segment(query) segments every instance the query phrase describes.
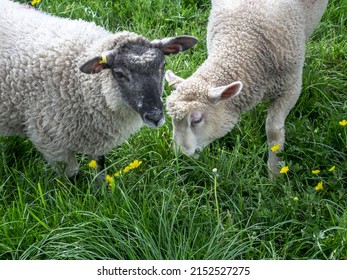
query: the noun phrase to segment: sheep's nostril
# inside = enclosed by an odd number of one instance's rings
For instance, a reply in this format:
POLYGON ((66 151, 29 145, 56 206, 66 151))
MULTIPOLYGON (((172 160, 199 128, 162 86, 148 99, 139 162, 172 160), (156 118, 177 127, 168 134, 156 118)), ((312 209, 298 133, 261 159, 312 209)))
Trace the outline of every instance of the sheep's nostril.
POLYGON ((157 127, 163 124, 163 113, 161 112, 147 112, 143 114, 143 116, 144 122, 150 126, 154 126, 157 127))

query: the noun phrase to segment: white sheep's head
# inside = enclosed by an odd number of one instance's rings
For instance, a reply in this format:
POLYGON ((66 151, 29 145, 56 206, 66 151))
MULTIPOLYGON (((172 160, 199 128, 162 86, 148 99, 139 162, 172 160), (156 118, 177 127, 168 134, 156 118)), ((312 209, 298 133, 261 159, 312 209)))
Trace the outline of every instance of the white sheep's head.
POLYGON ((225 86, 215 87, 210 86, 207 82, 200 79, 192 77, 186 80, 177 76, 171 71, 167 71, 165 77, 169 84, 176 88, 167 99, 167 109, 173 123, 173 136, 175 141, 187 155, 196 157, 201 150, 213 141, 223 136, 233 128, 239 117, 239 112, 232 110, 228 101, 237 96, 242 89, 242 83, 237 81, 225 86))
MULTIPOLYGON (((196 38, 191 36, 181 36, 158 39, 151 42, 141 36, 131 33, 129 36, 126 32, 123 40, 118 40, 114 48, 110 50, 106 50, 101 54, 91 58, 80 67, 81 71, 87 74, 95 74, 107 69, 113 74, 106 76, 112 78, 108 84, 114 85, 107 88, 105 93, 107 104, 111 108, 117 104, 117 96, 121 96, 122 99, 128 106, 139 114, 146 125, 150 127, 157 127, 162 125, 165 120, 162 100, 164 73, 165 55, 176 54, 188 49, 194 46, 198 42, 196 38)), ((107 82, 102 83, 107 85, 107 82)))

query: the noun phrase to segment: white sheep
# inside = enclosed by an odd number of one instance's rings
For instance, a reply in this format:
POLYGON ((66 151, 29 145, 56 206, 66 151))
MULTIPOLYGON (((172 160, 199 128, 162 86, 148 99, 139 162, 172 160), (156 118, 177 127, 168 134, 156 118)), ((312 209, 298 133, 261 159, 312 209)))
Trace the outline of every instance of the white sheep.
POLYGON ((0 0, 0 135, 26 135, 51 165, 60 171, 64 171, 69 178, 77 175, 79 167, 75 157, 75 153, 83 153, 99 159, 99 164, 103 166, 104 154, 121 143, 142 126, 143 122, 152 127, 161 126, 164 121, 162 98, 165 55, 178 53, 191 47, 197 43, 196 38, 189 36, 181 36, 151 41, 134 33, 122 32, 114 34, 92 23, 80 20, 63 19, 40 12, 33 8, 6 0, 0 0))
MULTIPOLYGON (((254 107, 259 103, 265 100, 270 101, 267 115, 266 128, 269 148, 279 146, 279 151, 283 149, 285 140, 285 119, 300 95, 305 51, 305 43, 324 13, 328 0, 213 0, 208 24, 207 39, 208 57, 192 76, 185 80, 175 75, 169 70, 166 74, 166 80, 176 89, 167 99, 167 110, 173 121, 173 133, 175 142, 180 145, 185 153, 192 155, 216 139, 222 137, 232 129, 242 113, 254 107)), ((272 174, 277 174, 279 170, 279 157, 269 149, 268 167, 272 174)))

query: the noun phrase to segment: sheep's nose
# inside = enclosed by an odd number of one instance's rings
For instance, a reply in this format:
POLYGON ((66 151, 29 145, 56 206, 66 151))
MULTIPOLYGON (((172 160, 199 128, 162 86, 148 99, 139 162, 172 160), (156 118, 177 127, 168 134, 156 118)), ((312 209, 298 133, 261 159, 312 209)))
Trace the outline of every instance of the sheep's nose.
POLYGON ((161 126, 164 122, 164 115, 162 111, 152 111, 150 112, 145 112, 143 115, 144 123, 149 126, 152 127, 157 127, 161 126))

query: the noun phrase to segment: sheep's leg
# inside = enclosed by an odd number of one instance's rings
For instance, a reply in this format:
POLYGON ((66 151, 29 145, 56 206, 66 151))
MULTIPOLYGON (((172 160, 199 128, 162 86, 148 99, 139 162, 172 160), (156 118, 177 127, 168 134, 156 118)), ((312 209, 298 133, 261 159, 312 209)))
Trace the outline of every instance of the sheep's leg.
POLYGON ((268 142, 269 152, 268 162, 267 164, 271 175, 275 175, 279 174, 279 161, 281 160, 277 153, 283 150, 285 141, 285 120, 289 113, 296 103, 300 94, 301 88, 301 80, 295 84, 291 84, 291 88, 286 91, 279 97, 271 102, 268 109, 266 123, 266 130, 268 142), (274 152, 270 148, 276 145, 279 145, 279 149, 274 152))
POLYGON ((96 187, 99 187, 101 183, 105 181, 106 175, 105 166, 106 168, 105 161, 105 156, 103 155, 99 156, 95 156, 95 155, 91 157, 91 158, 96 160, 97 164, 97 169, 98 175, 96 179, 96 187))
POLYGON ((47 161, 52 167, 54 170, 61 174, 61 173, 65 173, 67 177, 71 180, 76 178, 78 176, 79 172, 79 165, 75 157, 74 153, 67 152, 62 155, 50 155, 46 153, 43 153, 43 154, 47 161))
POLYGON ((98 172, 99 174, 97 179, 100 181, 104 181, 106 177, 106 173, 105 168, 106 168, 105 161, 105 156, 103 155, 101 156, 97 156, 96 159, 98 167, 98 172))
POLYGON ((77 178, 79 174, 79 165, 76 159, 75 154, 71 153, 69 153, 66 161, 66 165, 65 172, 66 176, 70 179, 73 178, 77 178))
POLYGON ((101 156, 97 156, 96 159, 97 164, 98 168, 98 172, 102 172, 105 168, 106 167, 105 164, 105 156, 103 155, 101 156))

